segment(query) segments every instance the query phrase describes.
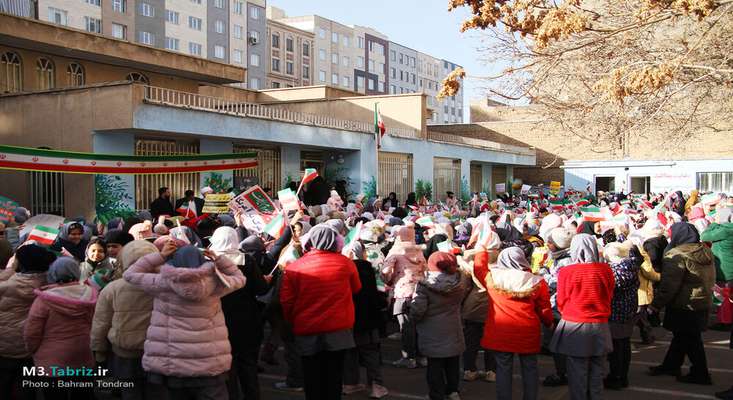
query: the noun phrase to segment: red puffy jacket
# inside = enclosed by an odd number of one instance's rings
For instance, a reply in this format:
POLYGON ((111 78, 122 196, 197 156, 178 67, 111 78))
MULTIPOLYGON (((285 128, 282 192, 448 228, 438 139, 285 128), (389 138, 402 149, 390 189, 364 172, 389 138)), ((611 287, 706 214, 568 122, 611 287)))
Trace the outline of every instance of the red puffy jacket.
POLYGON ((614 278, 613 273, 609 265, 605 263, 588 263, 586 264, 573 264, 566 266, 559 270, 556 296, 558 309, 566 321, 581 323, 606 323, 611 315, 611 302, 614 292, 614 278))
POLYGON ((319 250, 312 250, 286 268, 280 292, 280 299, 285 319, 293 325, 294 335, 312 335, 333 332, 353 328, 355 317, 352 295, 360 291, 361 285, 356 267, 353 261, 338 253, 319 250))
POLYGON ((483 348, 504 352, 523 354, 534 354, 539 353, 541 344, 541 323, 549 326, 554 322, 549 299, 549 289, 546 283, 541 278, 534 276, 530 273, 516 270, 498 269, 492 273, 487 267, 488 253, 480 252, 474 259, 474 273, 478 279, 485 282, 489 297, 489 305, 481 344, 483 348))

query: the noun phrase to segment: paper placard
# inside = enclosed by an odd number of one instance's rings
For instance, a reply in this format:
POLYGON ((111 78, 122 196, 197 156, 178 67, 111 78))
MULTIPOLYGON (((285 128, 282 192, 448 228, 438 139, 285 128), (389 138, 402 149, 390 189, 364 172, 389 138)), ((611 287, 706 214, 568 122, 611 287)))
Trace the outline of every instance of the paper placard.
POLYGON ((528 194, 531 188, 531 185, 523 184, 521 188, 521 194, 528 194))
POLYGON ((230 201, 229 206, 232 210, 237 210, 243 213, 253 212, 264 213, 274 213, 277 209, 273 201, 264 191, 259 185, 254 185, 230 201))
POLYGON ((560 193, 559 192, 561 188, 561 182, 557 181, 551 181, 550 186, 550 192, 554 194, 560 193))
POLYGON ((300 209, 299 201, 295 193, 289 187, 278 192, 278 198, 280 205, 284 210, 291 211, 296 211, 300 209))
POLYGON ((226 194, 210 194, 206 195, 204 206, 202 210, 203 213, 217 214, 229 212, 229 202, 232 200, 233 196, 230 192, 226 194))
POLYGON ((445 241, 444 242, 440 242, 437 246, 439 251, 443 252, 452 253, 453 246, 451 242, 449 241, 445 241))
POLYGON ((19 237, 23 237, 27 235, 32 231, 34 227, 39 225, 57 229, 64 223, 65 218, 60 216, 48 214, 40 214, 33 216, 26 221, 23 228, 19 233, 19 237))
POLYGON ((506 184, 504 183, 500 183, 495 185, 495 189, 497 193, 505 193, 506 191, 506 184))

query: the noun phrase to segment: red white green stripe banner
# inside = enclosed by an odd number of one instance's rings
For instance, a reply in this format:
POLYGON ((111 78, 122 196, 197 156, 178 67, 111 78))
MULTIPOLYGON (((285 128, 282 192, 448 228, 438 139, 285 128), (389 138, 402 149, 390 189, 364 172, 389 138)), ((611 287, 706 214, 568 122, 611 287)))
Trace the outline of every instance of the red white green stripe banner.
POLYGON ((28 238, 29 241, 34 241, 41 245, 48 246, 53 244, 59 233, 58 229, 53 228, 40 225, 38 225, 33 228, 28 238))
POLYGON ((257 165, 256 153, 237 153, 159 156, 133 156, 60 151, 0 145, 0 169, 55 172, 85 174, 150 174, 199 172, 251 168, 257 165))

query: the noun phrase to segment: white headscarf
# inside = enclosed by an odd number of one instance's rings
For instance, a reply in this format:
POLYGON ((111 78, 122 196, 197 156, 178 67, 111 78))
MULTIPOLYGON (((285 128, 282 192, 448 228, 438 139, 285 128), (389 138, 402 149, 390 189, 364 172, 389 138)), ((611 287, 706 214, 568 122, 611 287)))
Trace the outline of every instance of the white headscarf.
POLYGON ((225 226, 216 229, 210 239, 211 244, 209 248, 217 255, 230 254, 235 254, 239 253, 239 237, 235 229, 225 226))

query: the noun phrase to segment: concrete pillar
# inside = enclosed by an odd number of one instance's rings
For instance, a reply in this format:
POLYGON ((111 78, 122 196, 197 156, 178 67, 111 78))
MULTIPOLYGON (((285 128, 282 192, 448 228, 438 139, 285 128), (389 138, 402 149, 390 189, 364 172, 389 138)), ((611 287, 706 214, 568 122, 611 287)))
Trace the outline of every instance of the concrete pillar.
POLYGON ((301 173, 300 168, 301 158, 300 153, 300 149, 298 146, 290 145, 282 145, 280 148, 281 172, 281 186, 283 186, 290 180, 299 181, 301 173))
POLYGON ((513 172, 513 166, 506 165, 506 180, 507 178, 506 187, 507 193, 513 193, 512 184, 514 179, 513 172))
POLYGON ((492 171, 492 165, 487 163, 482 163, 482 191, 485 191, 490 197, 493 192, 492 171))
MULTIPOLYGON (((95 176, 95 192, 103 193, 107 196, 113 196, 105 201, 109 210, 100 210, 96 203, 96 193, 94 202, 98 212, 102 213, 109 212, 111 216, 116 211, 135 210, 135 180, 134 175, 125 174, 127 175, 99 175, 95 176)), ((94 133, 92 139, 94 153, 103 154, 134 155, 135 147, 135 135, 132 133, 94 133)), ((68 215, 78 215, 72 212, 68 215)), ((78 186, 73 190, 79 190, 78 186)))
MULTIPOLYGON (((464 180, 468 185, 468 190, 470 193, 470 169, 471 161, 470 159, 462 158, 461 161, 461 179, 460 190, 463 191, 463 186, 464 180)), ((456 197, 460 198, 462 194, 460 191, 459 193, 456 193, 456 197)))
MULTIPOLYGON (((228 189, 234 186, 232 170, 227 170, 223 171, 218 171, 204 172, 200 173, 200 188, 209 186, 217 192, 228 189)), ((200 138, 200 154, 216 154, 233 153, 233 143, 229 140, 219 140, 204 138, 200 138)))
POLYGON ((414 191, 414 186, 419 179, 428 182, 432 185, 434 176, 434 159, 431 155, 417 154, 413 153, 413 189, 414 191))
MULTIPOLYGON (((361 143, 360 150, 358 153, 358 158, 359 172, 356 187, 359 187, 355 192, 362 193, 366 193, 370 184, 378 180, 378 165, 377 152, 374 135, 361 135, 361 143)), ((381 188, 377 188, 377 194, 383 190, 381 188)))

